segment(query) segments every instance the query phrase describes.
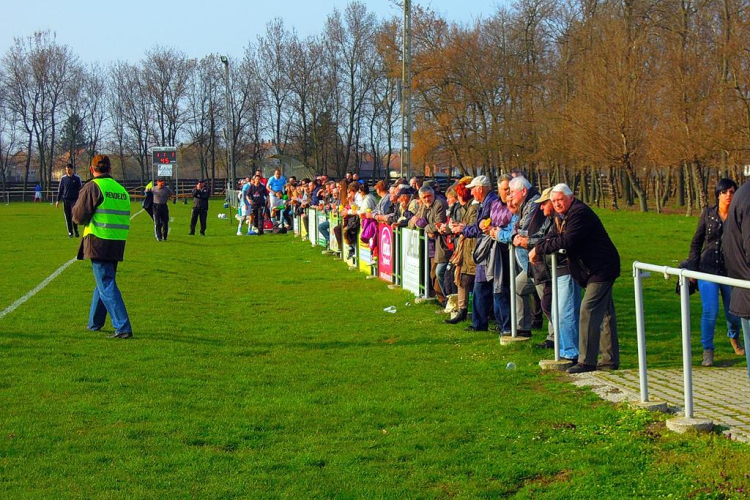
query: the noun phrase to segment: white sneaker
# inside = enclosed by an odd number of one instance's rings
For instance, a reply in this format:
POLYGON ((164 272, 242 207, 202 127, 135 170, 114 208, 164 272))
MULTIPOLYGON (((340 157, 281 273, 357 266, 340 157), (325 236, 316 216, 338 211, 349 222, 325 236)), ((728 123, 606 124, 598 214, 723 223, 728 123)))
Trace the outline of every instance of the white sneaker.
POLYGON ((259 231, 257 227, 253 226, 252 229, 253 232, 258 233, 259 231))
POLYGON ((242 231, 237 231, 236 235, 241 236, 243 235, 242 231))

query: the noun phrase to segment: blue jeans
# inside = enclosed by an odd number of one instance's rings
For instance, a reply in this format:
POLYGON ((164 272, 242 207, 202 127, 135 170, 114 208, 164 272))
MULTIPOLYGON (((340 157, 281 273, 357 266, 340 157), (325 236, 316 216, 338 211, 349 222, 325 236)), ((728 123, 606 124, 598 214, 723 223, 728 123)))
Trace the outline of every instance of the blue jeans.
POLYGON ((88 325, 88 329, 96 331, 102 328, 106 319, 108 312, 116 333, 132 332, 130 321, 119 289, 115 280, 118 261, 109 261, 91 260, 96 285, 93 294, 88 325))
POLYGON ((502 332, 511 332, 511 322, 510 299, 509 292, 507 288, 502 292, 493 294, 493 308, 496 321, 498 326, 502 332))
POLYGON ((319 233, 323 236, 327 243, 330 241, 330 232, 329 234, 330 222, 327 220, 318 225, 318 229, 319 233))
POLYGON ((488 330, 488 318, 493 305, 493 285, 492 281, 486 282, 475 281, 473 291, 473 299, 472 326, 477 330, 488 330))
POLYGON ((577 360, 579 355, 579 320, 581 300, 581 287, 568 275, 557 276, 558 296, 558 307, 560 316, 558 338, 558 346, 561 357, 569 359, 577 360))
MULTIPOLYGON (((750 345, 748 342, 750 341, 750 318, 741 318, 741 324, 743 332, 744 340, 744 345, 747 346, 750 345)), ((746 346, 745 350, 747 363, 748 377, 750 381, 750 350, 746 346)))
POLYGON ((732 287, 728 285, 724 285, 702 280, 698 280, 698 287, 700 292, 702 308, 701 323, 701 342, 704 350, 714 350, 714 336, 719 307, 719 294, 721 294, 728 331, 729 338, 739 338, 740 321, 738 317, 730 313, 729 309, 732 287))

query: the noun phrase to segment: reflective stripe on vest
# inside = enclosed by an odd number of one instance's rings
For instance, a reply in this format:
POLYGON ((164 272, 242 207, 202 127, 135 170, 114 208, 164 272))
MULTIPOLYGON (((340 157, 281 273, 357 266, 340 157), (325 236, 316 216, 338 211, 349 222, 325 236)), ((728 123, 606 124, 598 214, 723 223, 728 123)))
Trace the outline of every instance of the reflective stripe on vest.
POLYGON ((111 178, 94 178, 93 180, 101 190, 104 201, 96 209, 89 224, 84 227, 83 235, 92 234, 99 238, 109 240, 126 240, 129 232, 130 204, 130 198, 128 193, 118 182, 111 178))

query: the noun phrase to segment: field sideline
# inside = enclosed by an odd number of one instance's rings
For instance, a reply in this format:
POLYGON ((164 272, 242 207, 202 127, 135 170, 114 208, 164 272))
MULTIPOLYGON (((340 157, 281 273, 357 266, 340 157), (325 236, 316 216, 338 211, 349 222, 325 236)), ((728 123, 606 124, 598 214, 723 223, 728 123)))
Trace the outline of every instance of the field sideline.
MULTIPOLYGON (((209 211, 208 237, 188 236, 189 205, 170 205, 174 222, 168 243, 156 243, 148 214, 136 215, 118 277, 136 337, 125 341, 105 339, 112 326, 97 334, 85 329, 93 281, 88 262, 74 262, 46 287, 0 320, 0 498, 465 498, 488 497, 547 498, 741 498, 750 486, 746 473, 750 447, 713 434, 699 437, 677 436, 665 431, 662 417, 603 402, 587 391, 573 387, 564 375, 542 374, 535 363, 550 354, 527 345, 501 347, 495 335, 468 333, 444 323, 432 305, 405 305, 413 296, 352 271, 291 235, 235 236, 236 223, 216 219, 222 205, 216 200, 209 211), (383 307, 396 305, 397 314, 384 314, 383 307), (517 364, 517 370, 504 369, 509 360, 517 364)), ((4 310, 76 255, 79 240, 66 237, 61 208, 28 203, 0 206, 4 229, 0 244, 0 311, 4 310)), ((636 367, 632 260, 672 265, 685 258, 697 218, 603 211, 601 215, 622 256, 623 273, 615 288, 623 368, 636 367)), ((679 306, 673 283, 656 276, 645 283, 649 367, 680 367, 679 306)), ((721 329, 717 329, 717 364, 742 366, 745 358, 734 357, 721 329)), ((699 355, 699 301, 693 297, 693 356, 699 355)))

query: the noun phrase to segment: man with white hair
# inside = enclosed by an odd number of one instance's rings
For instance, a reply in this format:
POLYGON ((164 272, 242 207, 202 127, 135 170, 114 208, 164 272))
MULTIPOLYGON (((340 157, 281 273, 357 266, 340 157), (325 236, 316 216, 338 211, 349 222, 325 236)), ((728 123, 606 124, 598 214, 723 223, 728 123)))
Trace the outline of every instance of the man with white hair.
MULTIPOLYGON (((534 282, 529 275, 529 264, 527 243, 529 236, 535 234, 544 223, 544 214, 538 209, 539 205, 535 202, 540 196, 538 192, 525 177, 518 176, 511 179, 509 183, 509 196, 518 208, 518 220, 513 241, 516 266, 518 273, 516 277, 516 314, 518 335, 524 337, 530 337, 532 328, 534 324, 534 313, 532 309, 532 295, 537 293, 534 282)), ((541 327, 541 311, 538 310, 536 326, 541 327)))
POLYGON ((579 373, 597 370, 613 370, 619 368, 619 347, 614 304, 612 294, 613 285, 620 272, 620 259, 618 251, 609 237, 601 221, 591 208, 574 197, 573 193, 566 184, 558 184, 551 191, 550 200, 559 217, 551 233, 536 244, 529 254, 530 262, 536 262, 543 256, 564 249, 567 254, 571 276, 585 291, 580 307, 579 350, 578 364, 568 369, 568 373, 579 373), (601 348, 601 361, 596 362, 601 348))

